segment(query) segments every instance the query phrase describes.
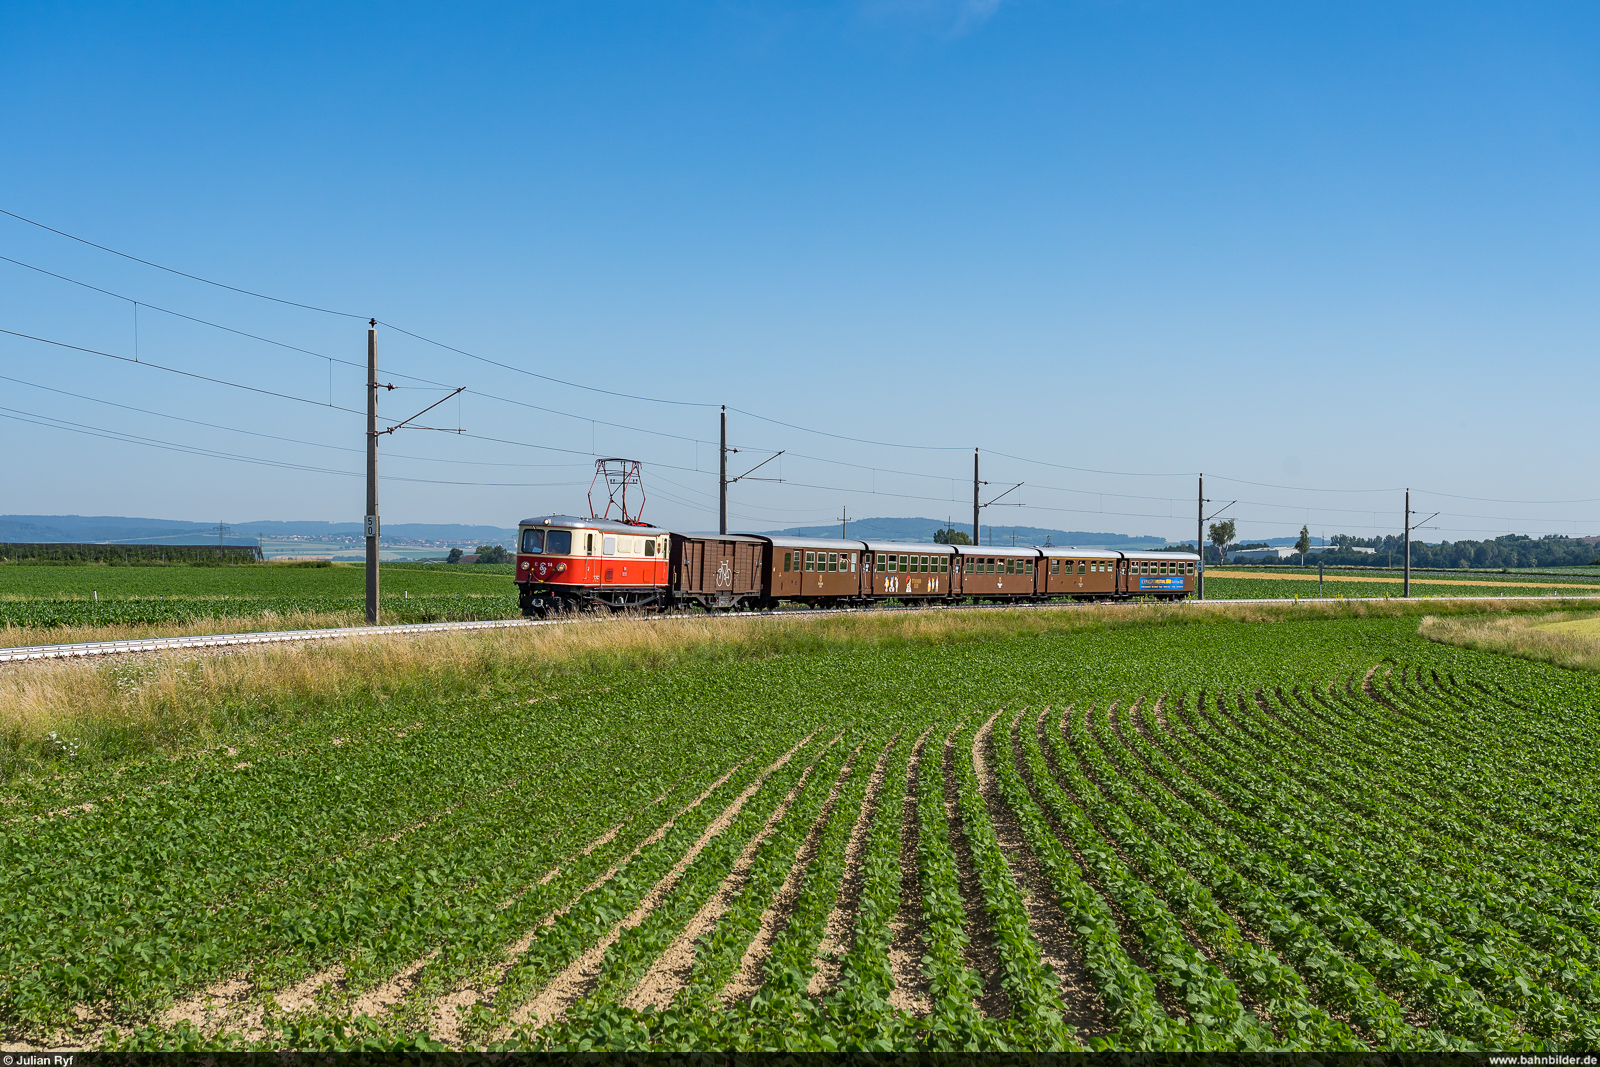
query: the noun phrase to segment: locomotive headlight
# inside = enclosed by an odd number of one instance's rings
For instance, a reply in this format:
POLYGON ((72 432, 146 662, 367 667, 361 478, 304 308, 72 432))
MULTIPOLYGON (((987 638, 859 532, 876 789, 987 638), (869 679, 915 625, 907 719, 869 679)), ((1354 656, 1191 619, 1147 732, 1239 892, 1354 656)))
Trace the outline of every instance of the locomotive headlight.
POLYGON ((566 565, 563 563, 558 563, 555 568, 557 573, 563 573, 566 569, 566 565))
POLYGON ((520 565, 520 569, 524 570, 528 570, 532 563, 528 560, 523 560, 520 565))

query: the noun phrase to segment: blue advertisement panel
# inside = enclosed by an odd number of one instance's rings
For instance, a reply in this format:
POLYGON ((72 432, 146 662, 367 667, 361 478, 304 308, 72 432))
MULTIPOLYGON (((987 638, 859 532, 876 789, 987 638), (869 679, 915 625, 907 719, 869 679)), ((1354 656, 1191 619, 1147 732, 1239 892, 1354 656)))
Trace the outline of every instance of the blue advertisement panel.
POLYGON ((1184 588, 1184 577, 1177 575, 1169 576, 1139 576, 1139 588, 1140 592, 1149 591, 1173 591, 1182 592, 1184 588))

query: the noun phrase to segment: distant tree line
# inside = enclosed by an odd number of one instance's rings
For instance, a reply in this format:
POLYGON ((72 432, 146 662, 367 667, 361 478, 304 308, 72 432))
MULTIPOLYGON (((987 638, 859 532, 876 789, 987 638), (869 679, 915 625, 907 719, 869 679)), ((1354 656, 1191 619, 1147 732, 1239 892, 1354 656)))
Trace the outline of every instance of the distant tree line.
POLYGON ((949 528, 937 530, 934 535, 934 542, 939 544, 968 545, 973 543, 969 534, 963 531, 950 527, 949 528))
MULTIPOLYGON (((1556 535, 1534 538, 1524 535, 1509 534, 1487 541, 1464 541, 1429 544, 1418 541, 1411 542, 1412 567, 1439 569, 1487 569, 1600 565, 1600 550, 1589 540, 1556 535)), ((1330 538, 1331 548, 1305 557, 1310 562, 1320 562, 1330 566, 1379 567, 1400 566, 1404 559, 1404 541, 1400 535, 1366 538, 1340 534, 1330 538), (1373 552, 1356 552, 1355 548, 1371 548, 1373 552)), ((1266 546, 1262 544, 1229 546, 1230 551, 1266 546)), ((1215 552, 1208 552, 1208 558, 1215 559, 1215 552)))
MULTIPOLYGON (((509 563, 514 562, 514 556, 502 545, 480 545, 475 549, 476 557, 472 562, 480 564, 497 563, 509 563)), ((466 557, 460 548, 451 548, 445 562, 451 564, 459 563, 466 557)))
POLYGON ((0 560, 50 564, 75 564, 102 563, 112 565, 140 565, 185 564, 195 565, 252 564, 263 560, 261 549, 254 545, 162 545, 140 544, 118 545, 75 543, 0 543, 0 560))

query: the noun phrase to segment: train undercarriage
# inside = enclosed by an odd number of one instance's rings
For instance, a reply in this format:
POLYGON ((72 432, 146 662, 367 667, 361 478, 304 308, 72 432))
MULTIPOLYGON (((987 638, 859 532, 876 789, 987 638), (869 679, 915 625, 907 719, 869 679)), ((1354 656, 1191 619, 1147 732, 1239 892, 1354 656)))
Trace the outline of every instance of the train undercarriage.
MULTIPOLYGON (((523 617, 540 618, 581 612, 664 611, 702 610, 707 612, 776 611, 785 603, 796 603, 804 607, 827 609, 860 608, 892 604, 908 607, 945 607, 963 605, 1011 605, 1084 602, 1112 603, 1133 601, 1139 597, 1110 595, 997 597, 983 596, 895 597, 824 597, 782 600, 728 593, 678 593, 658 587, 617 588, 591 587, 554 587, 523 584, 519 586, 519 601, 523 617)), ((1164 602, 1187 599, 1187 595, 1145 594, 1148 599, 1164 602)))

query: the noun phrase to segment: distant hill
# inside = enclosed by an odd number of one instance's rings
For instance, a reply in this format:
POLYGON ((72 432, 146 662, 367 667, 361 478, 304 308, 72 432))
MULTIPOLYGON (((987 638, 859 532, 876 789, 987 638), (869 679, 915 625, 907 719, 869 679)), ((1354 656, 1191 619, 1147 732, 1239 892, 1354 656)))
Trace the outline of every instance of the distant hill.
MULTIPOLYGON (((191 543, 215 540, 215 523, 110 516, 0 515, 0 542, 77 542, 163 543, 181 541, 191 543)), ((315 521, 262 521, 229 523, 231 534, 227 539, 228 544, 253 544, 259 538, 311 537, 336 538, 360 537, 363 528, 360 522, 334 523, 315 521)), ((516 529, 477 525, 397 523, 383 525, 384 538, 481 543, 511 542, 516 537, 516 529)))
MULTIPOLYGON (((1152 535, 1142 536, 1100 532, 1071 531, 1023 526, 984 526, 980 527, 982 544, 1011 545, 1014 533, 1016 545, 1043 545, 1048 539, 1052 545, 1066 547, 1097 547, 1137 549, 1162 546, 1168 543, 1166 538, 1152 535)), ((947 527, 943 520, 919 518, 868 518, 849 521, 847 529, 848 537, 859 539, 931 543, 937 531, 947 527)), ((795 527, 765 533, 777 535, 838 538, 841 526, 835 523, 830 525, 795 527)), ((970 534, 970 526, 957 522, 954 528, 970 534)))

